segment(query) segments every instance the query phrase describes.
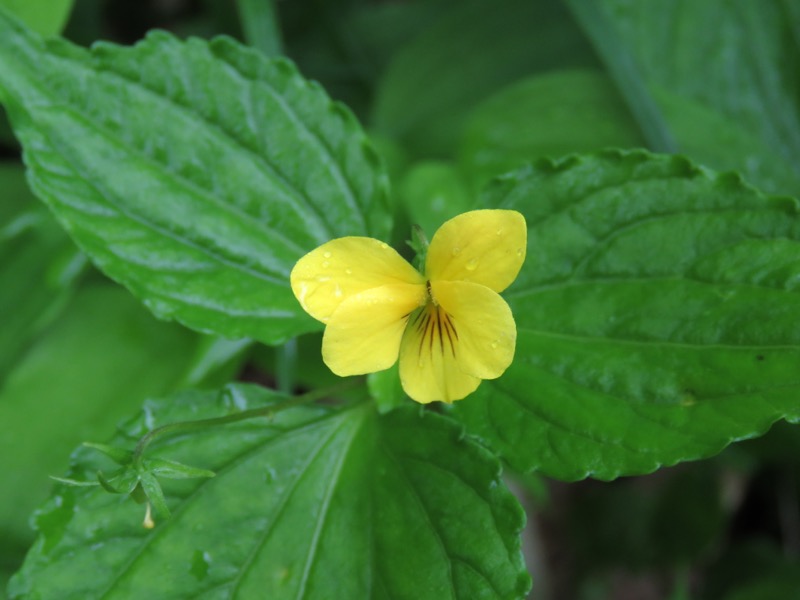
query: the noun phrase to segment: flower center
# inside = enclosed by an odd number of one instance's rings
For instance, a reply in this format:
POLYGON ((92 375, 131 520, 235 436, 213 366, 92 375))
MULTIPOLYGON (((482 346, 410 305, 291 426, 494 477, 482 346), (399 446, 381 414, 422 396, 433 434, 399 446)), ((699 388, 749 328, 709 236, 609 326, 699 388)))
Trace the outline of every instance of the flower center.
POLYGON ((438 303, 432 293, 429 280, 426 284, 428 295, 428 300, 425 305, 413 313, 408 324, 408 328, 413 328, 416 335, 419 339, 418 352, 421 360, 426 352, 432 357, 435 351, 441 354, 448 350, 455 359, 457 342, 459 338, 457 330, 452 318, 438 303))

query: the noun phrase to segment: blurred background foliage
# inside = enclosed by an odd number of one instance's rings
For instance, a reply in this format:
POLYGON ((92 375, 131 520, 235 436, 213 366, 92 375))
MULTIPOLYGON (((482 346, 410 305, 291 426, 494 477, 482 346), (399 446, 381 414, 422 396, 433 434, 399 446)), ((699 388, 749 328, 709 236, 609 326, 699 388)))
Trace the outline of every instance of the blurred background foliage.
MULTIPOLYGON (((297 62, 302 72, 352 109, 369 130, 390 171, 396 215, 395 246, 403 247, 410 223, 420 223, 429 234, 446 219, 471 207, 475 193, 491 178, 538 157, 589 151, 610 146, 682 153, 717 170, 737 170, 752 184, 769 193, 796 195, 800 189, 800 7, 794 0, 597 0, 419 0, 413 1, 319 0, 0 0, 42 35, 62 35, 84 46, 100 39, 132 44, 154 27, 185 36, 231 35, 272 55, 285 54, 297 62)), ((49 491, 48 475, 64 471, 70 451, 83 440, 106 440, 120 418, 139 409, 144 398, 192 386, 211 387, 234 376, 287 390, 307 389, 333 379, 318 357, 319 336, 306 336, 281 348, 256 347, 246 340, 220 340, 156 320, 127 293, 92 268, 26 187, 19 148, 4 118, 0 115, 0 420, 0 588, 20 563, 33 538, 27 518, 49 491)), ((663 469, 651 476, 564 484, 529 475, 516 477, 530 516, 526 539, 535 598, 767 600, 800 597, 800 430, 780 423, 763 438, 733 446, 713 460, 663 469)))

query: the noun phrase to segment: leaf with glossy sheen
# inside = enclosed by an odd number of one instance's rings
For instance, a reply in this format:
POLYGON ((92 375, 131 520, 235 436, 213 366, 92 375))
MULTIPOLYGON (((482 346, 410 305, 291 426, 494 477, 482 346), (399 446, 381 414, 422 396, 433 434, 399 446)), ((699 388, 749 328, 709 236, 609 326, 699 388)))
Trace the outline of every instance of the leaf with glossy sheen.
POLYGON ((778 419, 800 420, 800 212, 796 199, 765 197, 732 174, 718 175, 695 166, 682 157, 657 156, 642 152, 608 152, 554 162, 544 160, 498 181, 485 195, 485 205, 518 210, 525 215, 529 226, 527 258, 519 277, 504 295, 512 309, 519 329, 515 362, 499 380, 483 383, 476 394, 455 405, 453 412, 519 471, 535 469, 557 478, 570 480, 590 476, 606 479, 712 455, 734 440, 757 436, 778 419))
POLYGON ((25 150, 35 193, 48 203, 64 226, 102 270, 125 285, 160 317, 175 319, 190 327, 234 338, 251 337, 270 344, 321 326, 305 315, 288 288, 288 274, 297 259, 322 242, 344 235, 387 236, 386 181, 382 166, 350 111, 331 101, 319 87, 304 80, 287 60, 269 60, 227 38, 182 41, 158 31, 132 48, 97 43, 90 52, 61 41, 44 43, 0 12, 0 93, 25 150))
MULTIPOLYGON (((142 507, 95 488, 58 488, 56 496, 35 516, 41 535, 10 587, 11 597, 74 599, 109 598, 375 598, 464 598, 523 598, 531 582, 522 565, 518 535, 525 519, 520 507, 501 481, 498 461, 487 451, 462 435, 461 428, 446 417, 405 408, 379 418, 369 404, 341 411, 301 408, 278 413, 275 417, 182 435, 155 443, 150 454, 212 469, 217 476, 206 480, 162 481, 173 516, 148 530, 141 527, 142 507)), ((139 436, 151 427, 178 420, 208 417, 259 406, 282 398, 262 388, 234 385, 223 393, 193 392, 147 405, 144 414, 124 427, 129 436, 139 436)), ((80 479, 107 465, 98 453, 78 450, 70 477, 80 479)))

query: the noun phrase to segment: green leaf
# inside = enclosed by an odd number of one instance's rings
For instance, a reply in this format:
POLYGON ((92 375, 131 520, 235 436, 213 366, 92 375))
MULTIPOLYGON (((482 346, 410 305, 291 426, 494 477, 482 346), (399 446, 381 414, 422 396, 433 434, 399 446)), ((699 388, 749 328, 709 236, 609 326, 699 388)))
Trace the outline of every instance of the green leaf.
POLYGON ((36 32, 45 36, 58 34, 64 27, 70 14, 74 0, 0 0, 0 8, 5 8, 20 19, 36 32))
POLYGON ((614 28, 614 24, 604 11, 601 5, 593 0, 564 0, 574 17, 591 41, 597 53, 606 65, 607 70, 617 86, 650 149, 658 152, 673 153, 677 151, 676 143, 670 129, 641 76, 638 67, 614 28))
POLYGON ((126 495, 133 494, 139 484, 139 476, 135 469, 128 467, 125 467, 115 470, 111 475, 107 476, 101 471, 97 471, 96 478, 101 487, 107 492, 113 494, 124 494, 126 495))
POLYGON ((410 401, 402 388, 399 376, 399 367, 397 362, 394 366, 382 371, 372 373, 367 376, 367 383, 370 394, 376 404, 377 410, 381 413, 389 412, 403 405, 407 405, 410 401))
POLYGON ((161 486, 154 474, 147 472, 141 472, 138 478, 140 486, 146 496, 148 502, 152 504, 158 516, 164 518, 170 517, 171 512, 167 504, 165 496, 161 486))
POLYGON ((83 442, 84 446, 101 452, 113 460, 117 465, 126 465, 132 462, 133 455, 132 451, 104 444, 89 442, 83 442))
MULTIPOLYGON (((465 598, 523 598, 531 583, 522 566, 518 535, 525 519, 520 507, 501 481, 499 463, 489 452, 463 435, 460 427, 445 417, 412 409, 378 417, 369 403, 338 411, 307 407, 281 412, 273 418, 239 423, 155 442, 147 452, 214 469, 214 479, 166 480, 161 483, 173 518, 157 521, 153 531, 141 527, 142 508, 94 488, 62 487, 35 518, 42 534, 10 586, 11 597, 57 598, 63 600, 106 597, 347 598, 465 598)), ((259 387, 239 385, 225 393, 191 392, 147 405, 145 414, 128 424, 112 444, 131 439, 150 428, 181 419, 217 416, 235 410, 228 397, 237 396, 239 410, 264 405, 284 398, 259 387)), ((76 478, 101 467, 103 458, 80 448, 70 475, 76 478)))
MULTIPOLYGON (((725 116, 774 152, 800 178, 796 157, 800 154, 800 113, 797 100, 797 74, 800 69, 800 47, 793 35, 798 24, 788 16, 781 0, 766 0, 755 3, 748 0, 723 0, 660 2, 641 2, 637 0, 601 0, 600 5, 636 62, 647 85, 663 109, 661 94, 667 93, 684 97, 725 116)), ((756 181, 755 176, 774 158, 755 152, 743 153, 736 168, 761 185, 769 182, 756 181)), ((713 135, 715 122, 698 122, 694 126, 706 129, 708 137, 713 135)), ((800 186, 789 189, 769 186, 769 191, 796 192, 800 186)))
POLYGON ((202 336, 198 342, 195 354, 191 361, 185 377, 180 386, 182 388, 211 388, 220 386, 236 377, 241 370, 254 344, 252 340, 246 339, 230 340, 216 336, 202 336))
POLYGON ((573 69, 552 72, 524 79, 499 91, 476 107, 467 121, 459 150, 459 161, 463 171, 476 189, 480 189, 489 179, 541 157, 556 157, 575 152, 589 152, 608 147, 639 147, 644 143, 636 124, 629 114, 611 80, 598 70, 573 69))
POLYGON ((429 240, 443 222, 469 209, 472 203, 472 197, 462 176, 451 164, 440 161, 425 161, 417 164, 407 172, 398 187, 398 195, 407 211, 411 223, 419 225, 429 240))
POLYGON ((586 41, 560 3, 523 0, 471 0, 456 3, 397 53, 387 69, 377 89, 373 116, 376 128, 382 132, 400 139, 415 154, 426 157, 444 157, 450 155, 458 140, 464 120, 472 107, 498 89, 533 72, 564 66, 594 66, 596 62, 586 41), (537 52, 536 47, 548 50, 537 52))
POLYGON ((319 87, 304 80, 287 60, 271 60, 226 38, 182 41, 158 31, 131 49, 97 43, 90 52, 63 42, 44 43, 6 16, 0 16, 0 91, 25 150, 35 193, 47 202, 73 237, 102 270, 125 285, 158 316, 231 338, 250 337, 271 344, 322 326, 304 313, 288 288, 289 272, 298 258, 321 243, 337 236, 364 234, 386 239, 390 224, 383 167, 350 111, 329 99, 319 87))
POLYGON ((800 323, 798 313, 800 286, 800 212, 796 199, 763 196, 732 174, 716 175, 679 157, 613 151, 554 162, 544 160, 498 181, 485 195, 485 205, 520 210, 529 226, 527 260, 515 284, 505 293, 519 327, 515 362, 500 379, 482 384, 476 395, 456 404, 453 412, 519 471, 537 470, 567 481, 591 476, 603 479, 651 471, 663 465, 710 456, 732 441, 759 435, 779 418, 800 419, 800 323))
POLYGON ((249 44, 263 52, 266 56, 275 57, 282 55, 282 42, 279 22, 274 0, 237 0, 236 5, 238 10, 245 39, 249 44))
POLYGON ((63 309, 72 294, 75 283, 82 271, 86 261, 44 208, 36 204, 25 183, 23 170, 19 167, 0 166, 0 258, 0 315, 7 315, 0 330, 0 388, 9 372, 35 338, 63 309))
POLYGON ((174 479, 198 478, 202 477, 206 478, 215 476, 214 472, 208 470, 190 466, 175 461, 155 458, 157 459, 146 459, 144 462, 144 468, 157 476, 174 479))
MULTIPOLYGON (((40 338, 17 362, 0 394, 0 452, 3 467, 0 471, 0 553, 4 544, 28 545, 34 536, 27 524, 27 517, 36 505, 45 499, 52 483, 48 478, 66 468, 68 452, 81 442, 107 436, 119 420, 141 405, 143 397, 173 390, 182 377, 195 344, 195 336, 183 328, 156 321, 123 289, 105 284, 89 286, 79 291, 67 306, 60 319, 43 331, 40 338)), ((110 474, 116 467, 109 459, 104 470, 110 474)), ((95 450, 85 449, 87 453, 103 456, 95 450)), ((92 472, 85 480, 97 480, 92 472)))
POLYGON ((680 145, 682 153, 699 162, 717 170, 735 170, 743 174, 747 180, 763 191, 789 193, 793 195, 800 194, 800 173, 791 161, 786 160, 778 151, 733 117, 713 109, 702 103, 667 89, 655 89, 654 95, 665 114, 680 145))
MULTIPOLYGON (((467 122, 459 153, 461 167, 477 189, 493 177, 541 157, 559 157, 573 152, 584 153, 612 146, 626 148, 643 146, 644 142, 611 79, 600 71, 576 69, 548 73, 526 79, 503 89, 476 107, 467 122)), ((734 119, 697 101, 667 89, 658 89, 652 91, 684 153, 692 159, 719 170, 735 169, 747 175, 748 180, 766 190, 800 191, 800 175, 778 152, 734 119)))

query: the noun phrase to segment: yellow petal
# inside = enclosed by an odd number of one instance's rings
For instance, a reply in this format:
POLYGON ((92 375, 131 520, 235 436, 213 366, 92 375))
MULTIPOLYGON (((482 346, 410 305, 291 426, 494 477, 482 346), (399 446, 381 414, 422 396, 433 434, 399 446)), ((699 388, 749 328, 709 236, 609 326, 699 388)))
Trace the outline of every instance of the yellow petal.
POLYGON ((354 295, 341 303, 330 318, 323 337, 322 352, 324 362, 336 375, 345 376, 369 373, 387 369, 397 361, 401 340, 409 315, 426 300, 426 286, 419 284, 394 284, 373 288, 354 295))
POLYGON ((499 293, 514 281, 524 261, 527 247, 527 226, 524 218, 517 210, 473 210, 457 216, 444 223, 434 235, 428 250, 426 264, 426 273, 429 280, 466 281, 483 285, 499 293))
POLYGON ((290 277, 292 290, 303 308, 315 319, 326 322, 345 300, 368 289, 395 284, 423 284, 424 280, 421 274, 417 271, 392 248, 376 239, 363 237, 343 237, 326 243, 301 258, 294 267, 290 277))
POLYGON ((456 339, 455 352, 459 369, 466 374, 483 379, 493 379, 499 377, 508 367, 514 358, 516 339, 516 326, 510 309, 505 300, 495 292, 481 285, 465 282, 449 282, 440 281, 431 283, 432 296, 447 315, 454 330, 456 339))
POLYGON ((399 372, 404 391, 414 400, 421 403, 429 403, 435 401, 452 402, 463 398, 474 391, 480 383, 479 378, 466 374, 461 370, 458 359, 460 353, 458 337, 451 320, 439 306, 428 305, 414 313, 410 319, 401 343, 399 372))

